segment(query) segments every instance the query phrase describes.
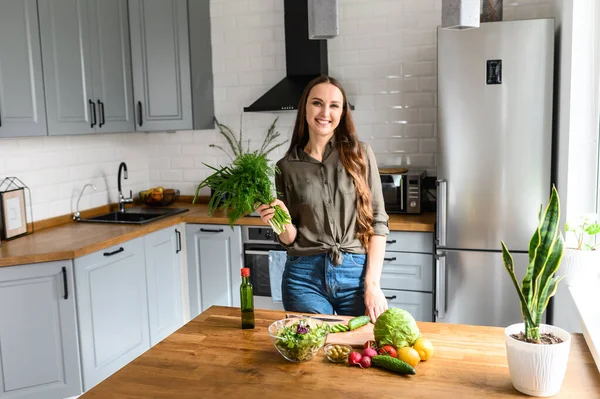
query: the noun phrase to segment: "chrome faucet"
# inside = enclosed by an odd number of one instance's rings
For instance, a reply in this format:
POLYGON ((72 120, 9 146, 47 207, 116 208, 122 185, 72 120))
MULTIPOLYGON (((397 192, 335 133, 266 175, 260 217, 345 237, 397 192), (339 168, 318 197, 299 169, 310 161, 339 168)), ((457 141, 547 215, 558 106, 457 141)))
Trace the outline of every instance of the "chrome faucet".
POLYGON ((73 216, 73 219, 77 221, 79 221, 81 217, 79 210, 79 203, 82 196, 85 190, 88 186, 90 186, 95 190, 93 191, 97 191, 96 185, 90 184, 89 183, 84 185, 81 191, 76 204, 76 211, 73 216))
POLYGON ((125 203, 133 203, 132 192, 130 189, 130 195, 127 199, 122 193, 121 182, 121 176, 122 170, 124 173, 124 179, 128 179, 128 175, 127 168, 125 162, 121 162, 119 166, 118 173, 118 187, 119 209, 120 212, 125 212, 125 206, 124 208, 125 203))

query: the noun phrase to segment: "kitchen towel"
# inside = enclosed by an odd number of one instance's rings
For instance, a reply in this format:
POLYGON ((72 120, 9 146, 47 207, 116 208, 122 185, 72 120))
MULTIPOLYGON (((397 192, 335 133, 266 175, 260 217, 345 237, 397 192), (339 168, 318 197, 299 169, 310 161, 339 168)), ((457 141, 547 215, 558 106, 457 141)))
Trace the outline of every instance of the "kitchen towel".
POLYGON ((284 271, 287 258, 287 254, 286 251, 282 251, 270 250, 269 253, 269 268, 270 282, 272 302, 282 303, 282 294, 281 290, 282 280, 282 276, 284 271))

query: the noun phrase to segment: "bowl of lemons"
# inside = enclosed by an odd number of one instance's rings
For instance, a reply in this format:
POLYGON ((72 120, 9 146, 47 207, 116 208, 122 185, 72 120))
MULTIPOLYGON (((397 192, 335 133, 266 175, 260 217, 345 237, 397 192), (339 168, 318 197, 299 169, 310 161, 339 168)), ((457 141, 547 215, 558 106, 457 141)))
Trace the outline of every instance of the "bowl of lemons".
POLYGON ((151 188, 147 190, 139 192, 140 199, 147 205, 150 206, 166 206, 171 204, 178 198, 180 194, 180 190, 170 189, 166 189, 160 186, 159 187, 151 188))

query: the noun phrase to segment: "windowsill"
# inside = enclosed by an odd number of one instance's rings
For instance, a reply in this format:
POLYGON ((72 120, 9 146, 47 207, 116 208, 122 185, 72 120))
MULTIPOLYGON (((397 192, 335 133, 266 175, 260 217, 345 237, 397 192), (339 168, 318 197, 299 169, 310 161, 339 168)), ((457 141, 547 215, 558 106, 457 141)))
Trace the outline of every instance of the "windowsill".
POLYGON ((597 306, 600 301, 600 278, 595 281, 590 282, 589 286, 575 288, 569 286, 569 291, 572 297, 578 312, 581 323, 581 327, 584 337, 594 359, 598 369, 600 372, 600 307, 597 306))

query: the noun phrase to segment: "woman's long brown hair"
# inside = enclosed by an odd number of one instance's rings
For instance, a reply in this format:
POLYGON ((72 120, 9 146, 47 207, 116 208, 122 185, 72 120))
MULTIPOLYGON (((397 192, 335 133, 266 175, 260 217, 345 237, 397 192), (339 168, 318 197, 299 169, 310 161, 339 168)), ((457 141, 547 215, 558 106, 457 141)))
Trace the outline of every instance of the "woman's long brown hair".
POLYGON ((343 108, 339 124, 335 131, 335 141, 340 154, 341 161, 346 170, 352 177, 356 190, 357 220, 357 237, 367 251, 370 237, 375 233, 372 225, 373 219, 373 211, 371 201, 371 193, 367 178, 367 164, 364 152, 358 139, 351 115, 348 101, 344 90, 340 82, 330 76, 321 76, 312 80, 306 87, 300 99, 295 123, 288 153, 298 146, 303 149, 307 144, 309 139, 308 126, 306 119, 306 106, 310 92, 314 86, 323 83, 329 83, 337 87, 343 95, 343 108))

